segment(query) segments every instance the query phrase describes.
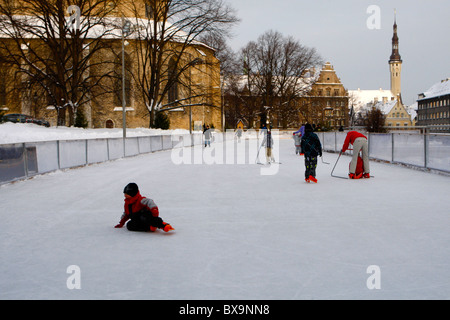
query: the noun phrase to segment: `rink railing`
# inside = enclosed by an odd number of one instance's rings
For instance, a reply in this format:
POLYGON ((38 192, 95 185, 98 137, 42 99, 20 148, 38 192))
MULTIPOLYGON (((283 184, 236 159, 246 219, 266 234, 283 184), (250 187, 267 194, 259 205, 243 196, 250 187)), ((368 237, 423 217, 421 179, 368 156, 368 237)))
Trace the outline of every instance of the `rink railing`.
MULTIPOLYGON (((407 165, 414 167, 445 172, 450 174, 450 135, 446 134, 397 133, 388 133, 384 134, 378 133, 363 133, 368 137, 369 147, 369 157, 371 159, 407 165)), ((346 136, 346 132, 320 132, 318 134, 325 151, 334 152, 340 152, 344 143, 346 136)))
MULTIPOLYGON (((63 140, 6 144, 0 144, 0 184, 22 179, 58 170, 78 167, 148 153, 184 147, 191 147, 203 144, 203 134, 199 133, 178 135, 172 134, 166 135, 135 137, 126 138, 125 144, 122 138, 83 139, 77 140, 63 140)), ((385 134, 367 133, 369 143, 369 155, 371 159, 408 165, 414 167, 440 171, 450 173, 450 135, 437 134, 403 133, 389 133, 385 134)), ((346 136, 346 132, 318 132, 324 151, 333 152, 340 152, 346 136)), ((217 132, 213 134, 215 142, 221 142, 226 139, 234 139, 234 134, 226 134, 217 132)), ((279 135, 293 133, 279 131, 279 135)))
MULTIPOLYGON (((194 133, 192 134, 175 134, 151 136, 133 137, 126 138, 124 143, 123 138, 84 139, 76 140, 62 140, 35 142, 8 144, 0 144, 0 184, 6 183, 58 170, 78 167, 143 154, 183 147, 190 147, 202 144, 203 138, 203 133, 194 133)), ((214 133, 216 141, 220 141, 223 135, 214 133)))

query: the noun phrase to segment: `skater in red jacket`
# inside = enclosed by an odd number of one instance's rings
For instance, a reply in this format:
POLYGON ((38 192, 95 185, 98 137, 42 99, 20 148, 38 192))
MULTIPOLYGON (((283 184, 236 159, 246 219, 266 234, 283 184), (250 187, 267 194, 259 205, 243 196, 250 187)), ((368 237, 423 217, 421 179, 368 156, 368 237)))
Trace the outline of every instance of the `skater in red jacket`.
POLYGON ((166 232, 174 230, 171 225, 163 221, 159 216, 159 210, 154 201, 151 199, 141 196, 137 184, 133 183, 129 183, 124 189, 123 193, 125 197, 124 213, 121 218, 120 222, 114 228, 122 228, 128 220, 130 220, 126 225, 127 229, 131 231, 149 231, 153 232, 160 228, 166 232))
POLYGON ((348 132, 343 146, 341 152, 343 153, 348 150, 349 144, 353 144, 353 155, 352 160, 350 164, 350 168, 349 179, 358 179, 362 177, 365 178, 370 178, 370 168, 368 150, 368 142, 366 136, 356 131, 348 132), (355 174, 356 170, 358 157, 360 153, 362 150, 362 157, 364 165, 364 172, 358 175, 355 174))

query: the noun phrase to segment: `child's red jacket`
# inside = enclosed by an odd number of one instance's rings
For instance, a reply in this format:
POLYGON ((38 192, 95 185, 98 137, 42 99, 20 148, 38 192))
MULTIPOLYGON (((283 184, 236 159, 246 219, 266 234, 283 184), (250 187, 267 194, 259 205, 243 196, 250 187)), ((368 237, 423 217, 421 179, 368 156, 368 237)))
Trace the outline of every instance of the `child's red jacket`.
POLYGON ((132 198, 125 198, 124 213, 118 226, 120 227, 124 225, 126 221, 130 220, 130 214, 138 212, 145 211, 149 212, 152 216, 157 217, 159 216, 159 210, 157 206, 153 200, 148 198, 143 197, 139 192, 132 198))

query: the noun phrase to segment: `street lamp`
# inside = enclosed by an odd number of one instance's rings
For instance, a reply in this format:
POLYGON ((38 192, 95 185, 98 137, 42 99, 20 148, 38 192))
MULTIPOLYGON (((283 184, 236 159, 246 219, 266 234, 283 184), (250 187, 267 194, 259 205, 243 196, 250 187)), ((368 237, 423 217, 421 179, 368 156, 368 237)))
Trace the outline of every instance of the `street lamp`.
POLYGON ((125 149, 126 129, 126 107, 125 86, 125 37, 129 35, 131 32, 131 23, 122 16, 122 101, 123 123, 123 138, 124 156, 125 154, 125 149))

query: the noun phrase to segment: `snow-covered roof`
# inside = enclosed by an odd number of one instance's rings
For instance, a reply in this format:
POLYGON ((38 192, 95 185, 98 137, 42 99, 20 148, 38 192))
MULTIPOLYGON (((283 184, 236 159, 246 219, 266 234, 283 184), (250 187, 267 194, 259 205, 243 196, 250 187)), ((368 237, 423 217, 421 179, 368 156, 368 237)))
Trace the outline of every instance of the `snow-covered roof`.
POLYGON ((387 102, 391 100, 397 98, 392 94, 391 90, 384 90, 381 88, 378 90, 362 90, 359 88, 356 90, 350 90, 348 91, 350 99, 350 104, 352 104, 354 108, 355 112, 357 112, 366 107, 369 103, 371 104, 379 102, 387 102))
POLYGON ((420 95, 418 101, 432 98, 450 94, 450 78, 445 79, 441 81, 442 82, 437 83, 431 87, 431 88, 424 92, 420 95))
POLYGON ((417 115, 418 103, 416 102, 409 106, 405 106, 406 109, 411 118, 411 120, 413 120, 415 119, 417 115))
MULTIPOLYGON (((82 16, 80 19, 80 27, 81 33, 85 33, 82 37, 86 39, 95 39, 101 37, 104 39, 121 39, 122 35, 122 17, 102 17, 104 18, 82 16)), ((194 39, 190 36, 185 31, 181 30, 177 26, 166 21, 164 24, 164 34, 170 41, 184 43, 184 42, 205 47, 214 51, 215 49, 201 42, 194 39)), ((131 33, 127 37, 127 39, 139 39, 152 36, 155 22, 153 20, 138 18, 126 18, 132 25, 131 33)), ((39 38, 39 33, 45 31, 43 19, 37 16, 16 15, 18 16, 13 16, 16 21, 22 21, 28 25, 33 27, 33 32, 22 31, 21 37, 28 39, 39 38)), ((6 38, 17 37, 15 28, 11 27, 11 22, 5 18, 0 19, 0 38, 6 38)), ((67 26, 73 23, 70 17, 65 17, 67 26)), ((161 32, 161 22, 157 22, 156 28, 157 32, 161 32)), ((54 28, 54 32, 58 33, 58 28, 54 28)))
POLYGON ((374 106, 380 110, 386 115, 390 113, 391 111, 396 105, 398 101, 396 98, 395 100, 391 100, 386 102, 381 101, 377 102, 374 106))

